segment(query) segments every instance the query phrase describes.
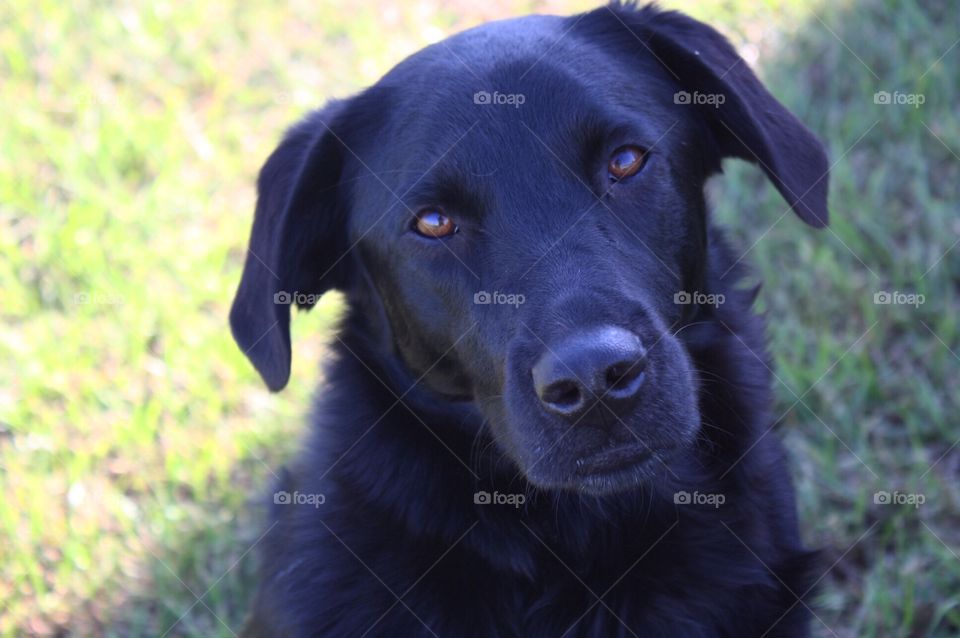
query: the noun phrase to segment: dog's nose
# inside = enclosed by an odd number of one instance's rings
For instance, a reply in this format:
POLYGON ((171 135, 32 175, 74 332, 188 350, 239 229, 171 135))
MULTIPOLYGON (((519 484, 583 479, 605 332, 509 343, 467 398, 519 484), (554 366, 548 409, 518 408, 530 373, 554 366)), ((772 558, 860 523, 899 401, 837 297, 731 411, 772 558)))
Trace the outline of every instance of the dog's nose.
POLYGON ((574 334, 549 347, 532 368, 533 384, 538 397, 547 410, 573 421, 580 419, 587 410, 599 401, 618 416, 633 406, 643 383, 647 357, 639 336, 632 332, 616 326, 603 326, 592 330, 574 334))

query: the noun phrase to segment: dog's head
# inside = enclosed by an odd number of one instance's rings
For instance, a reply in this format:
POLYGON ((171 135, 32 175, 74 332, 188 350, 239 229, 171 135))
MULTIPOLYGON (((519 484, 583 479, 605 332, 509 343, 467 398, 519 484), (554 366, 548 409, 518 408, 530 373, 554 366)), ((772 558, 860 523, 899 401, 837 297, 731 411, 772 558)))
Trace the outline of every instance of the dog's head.
POLYGON ((653 461, 669 462, 670 451, 691 445, 701 424, 691 358, 674 332, 704 301, 707 264, 704 182, 729 155, 758 163, 792 208, 807 224, 826 225, 827 164, 822 146, 763 86, 717 31, 677 13, 617 6, 570 18, 532 17, 489 24, 433 45, 405 60, 374 86, 350 100, 332 103, 294 127, 263 167, 248 259, 230 318, 234 335, 272 390, 283 388, 290 372, 289 301, 308 307, 328 288, 343 289, 380 344, 381 356, 400 363, 436 402, 470 405, 481 414, 496 442, 535 486, 603 492, 625 488, 649 477, 653 461))

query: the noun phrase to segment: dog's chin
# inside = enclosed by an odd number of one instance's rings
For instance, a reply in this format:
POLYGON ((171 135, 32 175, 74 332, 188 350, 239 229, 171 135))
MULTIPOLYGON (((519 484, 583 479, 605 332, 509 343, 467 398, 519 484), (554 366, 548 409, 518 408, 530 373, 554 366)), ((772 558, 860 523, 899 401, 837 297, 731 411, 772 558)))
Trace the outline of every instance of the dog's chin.
POLYGON ((598 496, 612 495, 637 489, 653 481, 666 470, 676 449, 664 447, 653 449, 639 442, 596 450, 578 452, 570 451, 556 456, 549 461, 523 470, 524 475, 531 484, 539 489, 553 491, 558 490, 598 496))
POLYGON ((543 447, 543 440, 539 445, 514 447, 514 460, 529 483, 538 489, 553 491, 558 490, 598 496, 613 495, 667 482, 676 470, 671 468, 672 464, 683 463, 687 452, 694 446, 699 428, 699 412, 695 407, 680 404, 671 415, 663 415, 654 422, 636 417, 619 422, 620 427, 610 430, 584 425, 575 430, 567 430, 564 435, 543 447))

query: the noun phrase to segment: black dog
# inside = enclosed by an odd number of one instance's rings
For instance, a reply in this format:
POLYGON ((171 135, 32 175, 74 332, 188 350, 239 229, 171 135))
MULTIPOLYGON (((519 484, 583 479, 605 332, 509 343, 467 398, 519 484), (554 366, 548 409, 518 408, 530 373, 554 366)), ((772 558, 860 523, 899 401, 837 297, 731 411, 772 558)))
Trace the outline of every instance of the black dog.
POLYGON ((722 35, 678 13, 616 5, 571 18, 531 17, 486 25, 427 48, 403 62, 369 90, 314 113, 292 128, 262 170, 249 254, 231 317, 234 335, 272 390, 284 387, 290 371, 289 300, 306 307, 332 287, 344 291, 350 308, 336 340, 308 449, 278 488, 269 531, 261 542, 262 579, 248 633, 269 636, 805 636, 810 612, 805 599, 817 575, 812 554, 801 546, 785 454, 770 429, 770 377, 761 321, 749 311, 755 293, 738 287, 737 260, 708 221, 702 184, 730 155, 758 163, 795 212, 813 227, 827 224, 827 163, 822 145, 766 91, 722 35))

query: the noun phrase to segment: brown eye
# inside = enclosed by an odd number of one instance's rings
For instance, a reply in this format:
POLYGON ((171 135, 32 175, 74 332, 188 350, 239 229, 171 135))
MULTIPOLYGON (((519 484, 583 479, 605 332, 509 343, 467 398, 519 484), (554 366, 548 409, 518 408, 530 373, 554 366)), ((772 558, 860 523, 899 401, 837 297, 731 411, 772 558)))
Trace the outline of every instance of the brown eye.
POLYGON ((631 176, 637 173, 644 164, 646 157, 645 151, 637 146, 629 145, 618 148, 612 155, 608 164, 608 171, 612 180, 617 181, 631 176))
POLYGON ((431 238, 440 238, 449 236, 457 232, 458 228, 455 223, 438 209, 427 208, 417 212, 414 228, 420 235, 431 238))

